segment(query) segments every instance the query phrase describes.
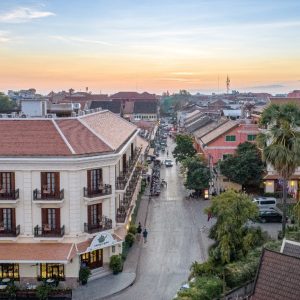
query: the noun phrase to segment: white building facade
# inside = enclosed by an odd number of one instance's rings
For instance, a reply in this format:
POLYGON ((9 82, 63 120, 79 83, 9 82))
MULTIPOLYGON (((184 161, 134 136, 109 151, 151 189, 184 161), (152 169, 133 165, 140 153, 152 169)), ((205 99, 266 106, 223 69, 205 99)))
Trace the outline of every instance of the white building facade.
POLYGON ((123 240, 140 187, 140 177, 141 167, 139 163, 140 150, 137 140, 138 131, 135 126, 107 111, 102 111, 81 117, 64 119, 18 119, 0 120, 0 138, 5 141, 0 147, 0 278, 7 278, 24 283, 37 283, 41 280, 54 278, 59 280, 63 286, 73 287, 77 285, 80 266, 84 265, 95 271, 108 264, 110 256, 121 253, 123 240))

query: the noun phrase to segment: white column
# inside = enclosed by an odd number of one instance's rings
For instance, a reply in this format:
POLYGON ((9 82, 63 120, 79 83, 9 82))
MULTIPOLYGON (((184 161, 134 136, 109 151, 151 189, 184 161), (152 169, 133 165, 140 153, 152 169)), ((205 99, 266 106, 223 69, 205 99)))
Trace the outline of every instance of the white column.
POLYGON ((24 202, 23 203, 23 218, 24 222, 21 226, 21 232, 24 232, 25 235, 33 235, 33 227, 37 225, 32 223, 33 217, 32 197, 33 192, 32 181, 32 173, 29 171, 24 171, 23 174, 23 199, 19 199, 24 202), (23 224, 23 229, 22 227, 23 224))
POLYGON ((69 218, 70 234, 74 234, 79 233, 83 231, 83 224, 81 216, 81 214, 85 213, 83 210, 81 213, 81 204, 83 200, 83 192, 81 188, 80 181, 80 172, 78 171, 71 171, 73 172, 69 172, 69 213, 70 211, 69 218))
POLYGON ((116 225, 116 214, 115 197, 116 197, 115 186, 116 179, 115 178, 115 166, 113 165, 112 164, 109 168, 109 181, 112 187, 112 196, 110 200, 110 208, 109 213, 110 211, 110 218, 112 219, 112 223, 113 229, 116 225))

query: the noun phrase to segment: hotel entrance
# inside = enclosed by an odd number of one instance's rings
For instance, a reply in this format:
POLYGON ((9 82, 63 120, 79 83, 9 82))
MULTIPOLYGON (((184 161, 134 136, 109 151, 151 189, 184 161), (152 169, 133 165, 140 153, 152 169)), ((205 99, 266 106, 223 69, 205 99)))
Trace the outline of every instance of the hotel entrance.
POLYGON ((103 249, 98 249, 100 250, 96 250, 82 254, 81 255, 81 262, 91 269, 99 268, 103 266, 103 249))

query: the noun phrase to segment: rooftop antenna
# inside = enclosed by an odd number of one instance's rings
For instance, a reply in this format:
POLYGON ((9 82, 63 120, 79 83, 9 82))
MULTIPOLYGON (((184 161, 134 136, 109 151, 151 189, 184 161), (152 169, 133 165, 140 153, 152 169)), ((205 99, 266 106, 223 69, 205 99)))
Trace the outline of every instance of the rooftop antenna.
POLYGON ((227 94, 229 94, 230 86, 230 79, 228 75, 227 76, 226 82, 227 94))

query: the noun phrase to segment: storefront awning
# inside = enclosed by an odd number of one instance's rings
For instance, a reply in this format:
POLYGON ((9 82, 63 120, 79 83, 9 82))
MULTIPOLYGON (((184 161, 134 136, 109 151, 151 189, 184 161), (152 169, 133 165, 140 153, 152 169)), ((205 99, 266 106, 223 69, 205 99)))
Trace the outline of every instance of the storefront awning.
POLYGON ((76 244, 76 246, 78 254, 81 254, 109 247, 122 243, 122 239, 118 236, 116 234, 112 234, 107 232, 103 232, 98 234, 92 239, 88 240, 81 243, 76 244))
POLYGON ((76 251, 74 243, 0 243, 0 263, 61 263, 66 264, 76 255, 76 251))

